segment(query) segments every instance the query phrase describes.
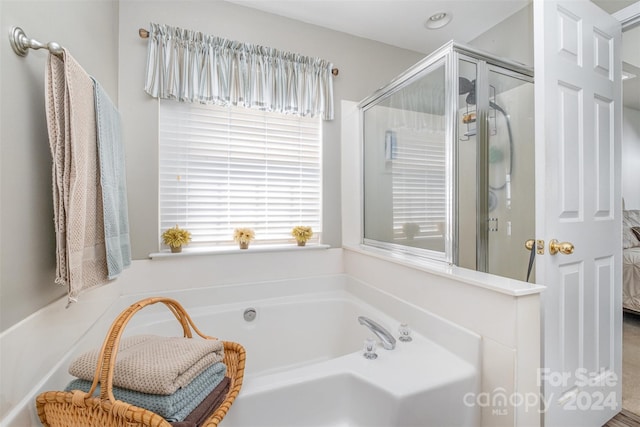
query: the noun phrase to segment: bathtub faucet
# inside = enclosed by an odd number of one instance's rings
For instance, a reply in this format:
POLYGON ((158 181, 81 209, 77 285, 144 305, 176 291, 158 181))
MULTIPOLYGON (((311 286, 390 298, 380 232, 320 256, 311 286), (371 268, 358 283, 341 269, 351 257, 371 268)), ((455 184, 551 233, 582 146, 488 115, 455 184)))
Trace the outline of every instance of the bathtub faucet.
POLYGON ((360 324, 365 326, 373 332, 380 340, 383 346, 387 350, 392 350, 395 348, 396 342, 395 338, 382 326, 374 321, 364 316, 359 316, 358 321, 360 324))

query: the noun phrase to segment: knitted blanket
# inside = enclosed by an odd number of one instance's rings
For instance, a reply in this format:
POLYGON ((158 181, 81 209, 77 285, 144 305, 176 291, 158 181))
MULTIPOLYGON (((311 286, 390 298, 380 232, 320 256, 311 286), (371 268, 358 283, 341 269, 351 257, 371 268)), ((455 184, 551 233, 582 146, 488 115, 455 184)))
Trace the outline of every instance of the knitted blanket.
MULTIPOLYGON (((160 395, 144 393, 114 386, 111 391, 116 399, 151 411, 171 421, 183 421, 222 381, 226 373, 226 366, 222 363, 215 363, 200 374, 191 382, 170 395, 160 395)), ((92 381, 75 379, 66 387, 65 391, 76 390, 87 392, 91 389, 92 381)), ((93 395, 99 396, 99 385, 93 395)))
POLYGON ((107 272, 104 242, 104 229, 97 156, 96 126, 93 87, 93 82, 89 76, 65 49, 61 57, 49 54, 46 72, 46 111, 50 145, 53 162, 53 185, 54 219, 56 231, 56 251, 57 257, 56 282, 67 285, 69 302, 75 302, 82 291, 107 282, 107 272))
MULTIPOLYGON (((223 341, 177 337, 166 337, 151 335, 136 335, 121 339, 115 363, 113 385, 119 387, 144 393, 168 395, 185 386, 211 365, 222 361, 224 356, 223 341)), ((69 368, 69 373, 75 377, 89 381, 93 381, 100 350, 94 349, 82 354, 72 362, 69 368)))

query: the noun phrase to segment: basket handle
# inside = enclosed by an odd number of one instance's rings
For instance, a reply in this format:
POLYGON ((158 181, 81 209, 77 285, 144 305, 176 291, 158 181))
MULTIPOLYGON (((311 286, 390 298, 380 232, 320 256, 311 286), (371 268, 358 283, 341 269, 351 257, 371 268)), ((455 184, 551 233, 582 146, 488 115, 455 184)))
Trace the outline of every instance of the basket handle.
POLYGON ((100 400, 109 400, 112 404, 116 401, 113 395, 112 388, 116 357, 121 337, 125 326, 134 315, 144 307, 158 303, 162 303, 166 305, 183 327, 184 337, 192 338, 192 329, 201 337, 207 339, 216 339, 202 333, 195 325, 193 321, 181 304, 173 299, 162 297, 151 297, 139 301, 133 304, 119 314, 112 324, 103 343, 98 359, 91 389, 88 393, 88 396, 92 396, 99 382, 101 384, 100 395, 100 400))

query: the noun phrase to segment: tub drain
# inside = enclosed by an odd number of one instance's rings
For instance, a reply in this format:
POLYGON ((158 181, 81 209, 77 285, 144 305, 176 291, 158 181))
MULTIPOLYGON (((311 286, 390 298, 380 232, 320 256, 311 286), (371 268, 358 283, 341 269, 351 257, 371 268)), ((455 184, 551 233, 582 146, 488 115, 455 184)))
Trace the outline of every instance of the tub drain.
POLYGON ((253 308, 247 308, 244 312, 243 316, 245 321, 250 322, 254 320, 255 320, 257 314, 255 309, 253 308))

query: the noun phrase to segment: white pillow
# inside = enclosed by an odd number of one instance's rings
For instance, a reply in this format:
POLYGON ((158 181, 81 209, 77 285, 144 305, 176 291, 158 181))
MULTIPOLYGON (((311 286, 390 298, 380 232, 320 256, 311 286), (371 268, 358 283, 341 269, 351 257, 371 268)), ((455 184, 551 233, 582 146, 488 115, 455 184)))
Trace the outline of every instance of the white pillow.
POLYGON ((640 241, 636 236, 631 229, 631 227, 640 227, 640 210, 623 210, 623 249, 640 246, 640 241))

